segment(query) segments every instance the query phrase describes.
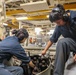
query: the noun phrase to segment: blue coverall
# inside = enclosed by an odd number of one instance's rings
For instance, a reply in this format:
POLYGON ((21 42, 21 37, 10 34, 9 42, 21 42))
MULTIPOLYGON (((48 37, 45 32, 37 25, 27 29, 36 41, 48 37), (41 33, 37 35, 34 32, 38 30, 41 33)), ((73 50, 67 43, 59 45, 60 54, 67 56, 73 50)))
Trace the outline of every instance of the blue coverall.
POLYGON ((76 53, 76 11, 70 11, 70 15, 69 20, 70 18, 70 24, 68 25, 59 26, 57 25, 53 34, 51 38, 50 37, 50 41, 54 42, 55 44, 57 42, 58 41, 58 42, 56 47, 56 53, 55 64, 54 71, 54 75, 63 75, 64 74, 64 70, 65 64, 69 56, 70 52, 71 51, 76 53), (59 41, 58 40, 59 36, 60 37, 61 34, 64 38, 59 40, 59 41))
POLYGON ((25 64, 30 62, 30 59, 26 54, 24 50, 20 44, 17 37, 15 36, 8 36, 10 37, 6 37, 3 41, 0 42, 0 75, 23 75, 23 69, 21 67, 13 66, 7 66, 3 64, 4 59, 5 60, 9 60, 12 56, 15 56, 24 63, 25 63, 25 64))

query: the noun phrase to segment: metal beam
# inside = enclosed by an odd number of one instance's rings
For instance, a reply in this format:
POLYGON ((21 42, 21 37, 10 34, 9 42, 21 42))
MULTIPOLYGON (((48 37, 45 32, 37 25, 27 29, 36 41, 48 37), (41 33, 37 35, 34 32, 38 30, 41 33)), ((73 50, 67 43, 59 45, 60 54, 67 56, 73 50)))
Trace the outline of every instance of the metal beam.
POLYGON ((6 15, 9 16, 14 15, 20 13, 27 13, 23 10, 9 10, 11 11, 6 11, 6 15))
MULTIPOLYGON (((49 10, 43 10, 31 12, 27 12, 21 9, 22 10, 10 10, 6 11, 6 14, 7 16, 14 15, 21 13, 25 13, 30 14, 40 12, 50 12, 53 7, 52 5, 50 8, 49 6, 49 10)), ((65 4, 63 5, 65 9, 75 9, 76 11, 76 3, 72 4, 65 4)))
POLYGON ((20 27, 17 25, 8 24, 9 27, 18 29, 20 27))
POLYGON ((72 4, 64 4, 64 8, 67 9, 75 9, 76 11, 76 3, 72 4))
POLYGON ((21 9, 19 10, 12 10, 8 11, 10 10, 6 11, 6 15, 9 16, 19 14, 23 13, 30 14, 41 12, 50 12, 51 10, 52 9, 47 10, 43 10, 30 12, 27 12, 21 9))
POLYGON ((28 20, 38 20, 47 19, 47 15, 42 15, 38 16, 34 16, 28 17, 27 21, 28 20))

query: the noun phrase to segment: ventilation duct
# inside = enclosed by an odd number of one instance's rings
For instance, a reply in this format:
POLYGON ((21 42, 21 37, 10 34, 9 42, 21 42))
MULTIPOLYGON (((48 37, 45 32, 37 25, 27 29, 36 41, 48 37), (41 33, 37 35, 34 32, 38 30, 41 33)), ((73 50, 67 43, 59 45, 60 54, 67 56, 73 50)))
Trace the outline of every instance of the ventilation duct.
POLYGON ((42 0, 44 1, 40 1, 32 2, 28 3, 20 4, 21 8, 22 8, 26 11, 28 12, 41 10, 45 10, 49 9, 49 4, 48 6, 47 0, 42 0))

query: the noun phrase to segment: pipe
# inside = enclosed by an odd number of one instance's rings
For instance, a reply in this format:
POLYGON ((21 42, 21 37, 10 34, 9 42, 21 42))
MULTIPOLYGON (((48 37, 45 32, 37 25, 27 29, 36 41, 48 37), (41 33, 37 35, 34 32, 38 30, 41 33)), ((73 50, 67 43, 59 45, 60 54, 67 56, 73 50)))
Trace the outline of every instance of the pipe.
POLYGON ((11 2, 22 1, 20 0, 9 0, 4 2, 6 3, 6 4, 11 2))

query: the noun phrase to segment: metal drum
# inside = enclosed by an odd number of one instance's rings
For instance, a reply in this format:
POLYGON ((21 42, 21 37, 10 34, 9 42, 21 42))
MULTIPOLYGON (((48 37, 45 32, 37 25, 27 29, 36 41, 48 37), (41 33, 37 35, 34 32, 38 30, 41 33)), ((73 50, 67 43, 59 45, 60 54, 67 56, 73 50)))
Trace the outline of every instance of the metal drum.
POLYGON ((51 62, 49 66, 48 67, 48 68, 41 72, 35 75, 50 75, 51 73, 51 62))

